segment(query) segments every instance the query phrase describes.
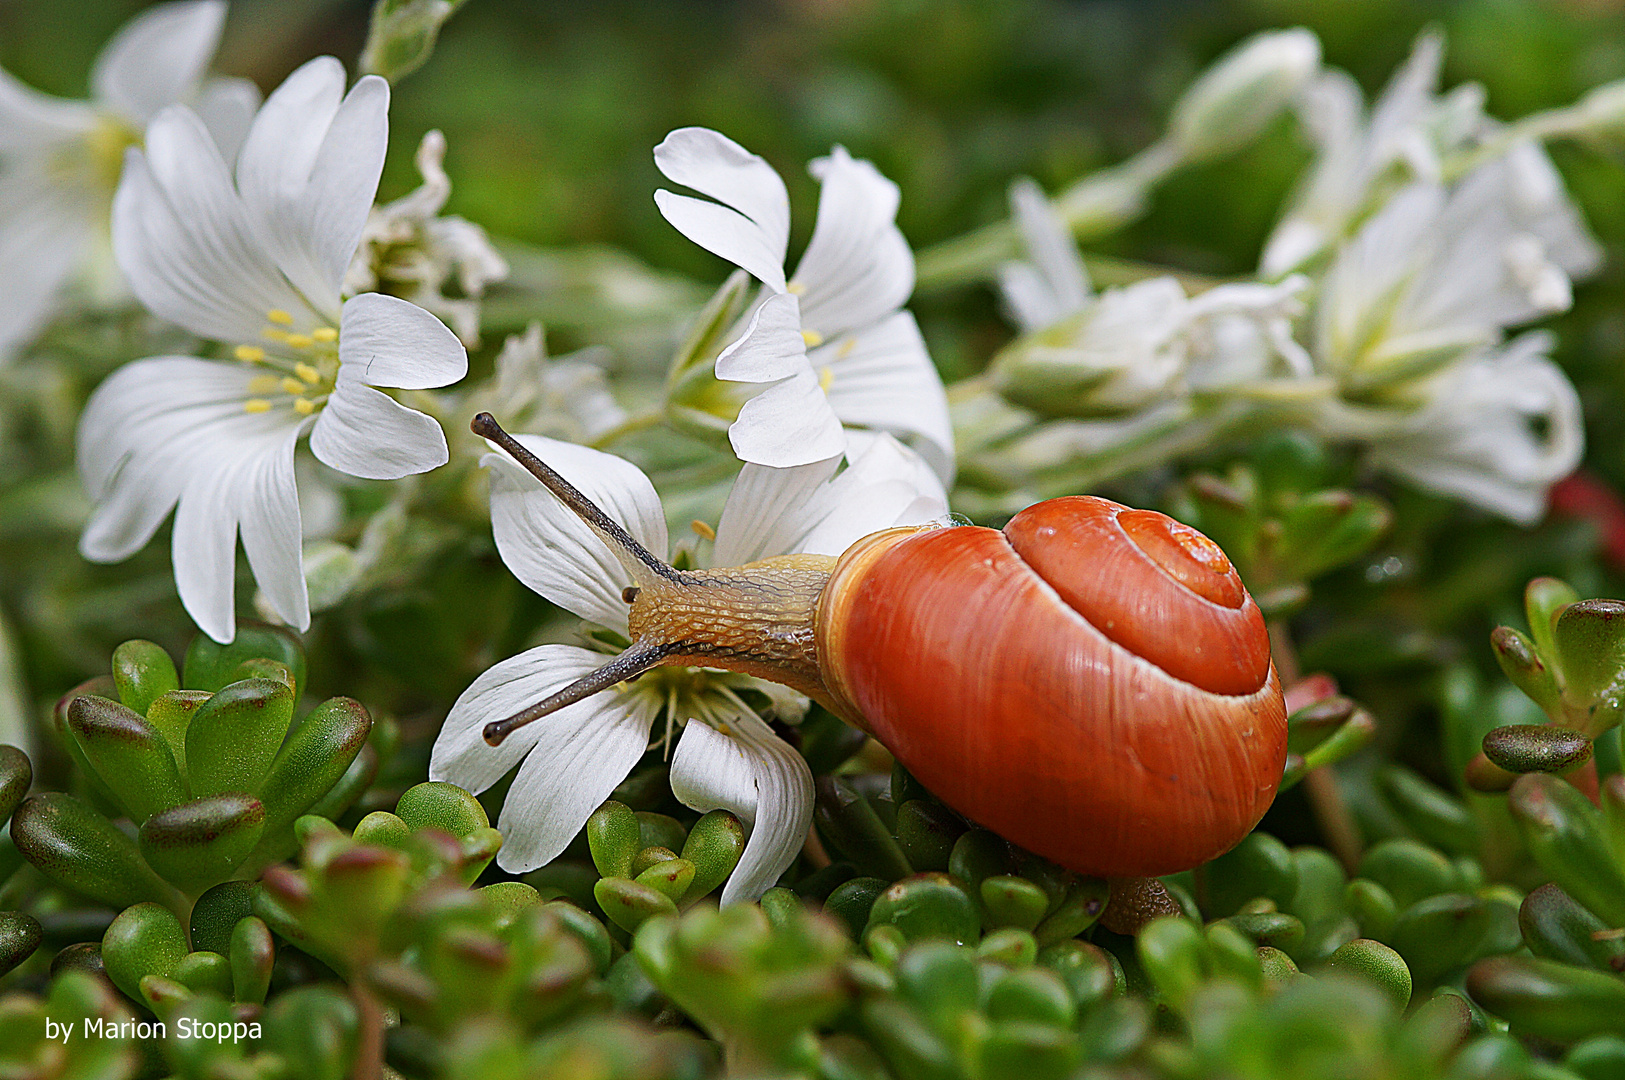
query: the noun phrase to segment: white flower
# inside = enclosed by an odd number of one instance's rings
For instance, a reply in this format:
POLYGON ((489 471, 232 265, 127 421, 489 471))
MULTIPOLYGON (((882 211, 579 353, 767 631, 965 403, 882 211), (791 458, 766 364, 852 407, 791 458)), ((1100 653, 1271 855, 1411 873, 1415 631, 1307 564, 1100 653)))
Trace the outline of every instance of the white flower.
POLYGON ((1474 351, 1499 342, 1504 329, 1571 306, 1570 280, 1592 272, 1602 257, 1543 149, 1527 140, 1471 172, 1453 187, 1418 181, 1402 189, 1339 250, 1320 288, 1313 330, 1313 355, 1322 370, 1358 385, 1371 386, 1400 381, 1438 369, 1474 351))
POLYGON ((1307 374, 1309 358, 1293 339, 1291 319, 1303 310, 1297 297, 1309 283, 1296 275, 1277 285, 1243 283, 1219 286, 1190 299, 1175 277, 1157 277, 1094 295, 1081 256, 1058 214, 1034 182, 1021 178, 1010 189, 1012 209, 1030 261, 1010 261, 999 267, 1001 289, 1009 314, 1025 334, 996 357, 993 370, 998 390, 1011 400, 1050 415, 1112 414, 1136 410, 1179 396, 1192 387, 1210 389, 1267 376, 1282 357, 1289 374, 1307 374))
POLYGON ((602 360, 606 350, 594 346, 561 358, 547 356, 542 324, 532 321, 523 335, 510 335, 495 360, 494 378, 472 390, 459 411, 468 415, 484 411, 499 412, 510 425, 571 442, 586 443, 626 421, 627 416, 610 391, 602 360))
POLYGON ((784 267, 789 235, 789 199, 782 179, 766 162, 715 131, 685 127, 671 132, 655 151, 656 164, 667 178, 712 198, 715 202, 660 190, 654 196, 664 217, 690 240, 741 267, 762 282, 767 294, 745 334, 717 359, 716 376, 765 386, 744 406, 729 434, 736 453, 746 461, 784 467, 824 459, 842 451, 842 423, 919 438, 918 448, 946 483, 953 474, 953 443, 945 393, 912 315, 900 308, 914 288, 913 256, 895 222, 899 190, 867 161, 853 159, 839 146, 809 167, 823 187, 814 234, 793 275, 786 279, 784 267))
MULTIPOLYGON (((430 775, 479 793, 522 761, 498 822, 505 839, 498 863, 511 872, 529 871, 554 859, 646 751, 657 715, 684 728, 670 765, 673 794, 695 810, 728 809, 740 817, 749 834, 743 857, 722 893, 722 903, 755 898, 772 885, 800 851, 811 819, 813 787, 807 764, 740 695, 746 690, 768 695, 773 717, 794 722, 807 708, 802 696, 749 676, 696 668, 658 667, 634 682, 622 682, 519 728, 496 748, 482 741, 485 724, 505 719, 605 664, 603 652, 552 643, 505 660, 476 679, 454 705, 431 752, 430 775)), ((853 432, 843 472, 839 457, 784 470, 747 463, 733 487, 715 533, 714 562, 726 566, 787 553, 835 554, 873 530, 937 519, 947 512, 943 489, 919 457, 887 435, 853 432)), ((628 636, 626 589, 635 579, 611 547, 505 453, 485 457, 492 470, 492 519, 498 549, 510 569, 530 588, 591 623, 628 636)), ((650 553, 667 551, 667 531, 660 501, 646 476, 621 458, 572 444, 523 434, 518 440, 580 490, 650 553)))
POLYGON ((346 96, 342 65, 325 57, 302 66, 265 102, 245 139, 234 177, 196 114, 181 105, 162 110, 147 130, 145 151, 130 149, 114 207, 114 250, 134 293, 156 314, 232 348, 236 362, 169 356, 136 361, 118 370, 94 392, 80 420, 77 455, 81 477, 97 505, 80 541, 82 554, 96 561, 119 561, 142 547, 174 507, 173 563, 180 597, 199 627, 220 642, 233 639, 235 546, 239 529, 251 568, 272 610, 295 627, 309 626, 308 598, 300 558, 301 521, 294 479, 294 443, 307 430, 315 457, 341 472, 368 479, 392 479, 434 468, 448 458, 444 436, 435 420, 399 404, 373 386, 419 389, 454 383, 466 372, 466 355, 453 334, 428 312, 397 298, 370 292, 341 303, 340 285, 373 199, 387 141, 388 85, 378 77, 363 78, 346 96))
POLYGON ((103 303, 118 298, 122 290, 109 253, 108 213, 127 145, 139 144, 142 130, 159 109, 176 102, 192 102, 225 155, 234 155, 259 101, 258 91, 244 79, 205 79, 204 72, 216 48, 226 12, 225 0, 190 0, 151 7, 122 28, 98 57, 91 78, 93 100, 69 101, 38 93, 0 70, 0 308, 0 363, 35 335, 56 310, 70 282, 81 276, 88 291, 103 303))
POLYGON ((414 160, 424 182, 418 189, 388 204, 377 206, 370 213, 358 248, 345 277, 344 292, 385 291, 408 300, 447 320, 468 348, 479 345, 479 301, 488 285, 506 280, 509 270, 506 260, 495 250, 481 227, 458 216, 437 216, 450 195, 451 184, 442 166, 446 143, 438 129, 424 135, 414 160), (455 279, 462 298, 448 298, 442 291, 446 283, 455 279))
POLYGON ((1303 123, 1319 151, 1319 157, 1264 247, 1260 270, 1267 277, 1277 277, 1305 265, 1339 242, 1373 204, 1382 202, 1397 186, 1413 179, 1439 181, 1442 157, 1465 146, 1483 128, 1483 89, 1476 84, 1463 84, 1441 99, 1436 93, 1444 42, 1436 32, 1420 35, 1407 62, 1396 72, 1366 118, 1360 88, 1346 72, 1326 70, 1308 86, 1299 107, 1303 123))
POLYGON ((1455 496, 1525 525, 1536 523, 1545 511, 1547 488, 1576 469, 1585 449, 1579 397, 1564 372, 1546 357, 1555 340, 1548 332, 1529 332, 1434 377, 1429 404, 1415 413, 1399 434, 1375 441, 1370 452, 1373 464, 1427 489, 1455 496))

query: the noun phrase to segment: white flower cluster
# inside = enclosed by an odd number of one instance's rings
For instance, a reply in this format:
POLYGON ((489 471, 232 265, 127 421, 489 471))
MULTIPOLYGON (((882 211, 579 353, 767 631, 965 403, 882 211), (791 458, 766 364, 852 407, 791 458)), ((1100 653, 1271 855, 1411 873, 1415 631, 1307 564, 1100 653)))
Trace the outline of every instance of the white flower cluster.
POLYGON ((1029 259, 1000 270, 1006 304, 1024 335, 994 361, 993 382, 1006 399, 1042 415, 1071 417, 1033 432, 1026 449, 1045 460, 1101 454, 1179 424, 1193 430, 1216 415, 1240 415, 1242 399, 1266 403, 1282 420, 1367 447, 1373 466, 1526 524, 1543 515, 1546 489, 1577 466, 1584 446, 1578 395, 1550 359, 1551 335, 1531 332, 1506 342, 1506 330, 1571 306, 1571 282, 1594 272, 1602 256, 1542 147, 1483 114, 1483 89, 1471 84, 1436 93, 1443 42, 1430 32, 1367 115, 1357 85, 1343 72, 1324 70, 1304 86, 1298 108, 1318 155, 1264 249, 1257 283, 1221 284, 1191 298, 1173 277, 1153 278, 1094 296, 1071 238, 1035 186, 1018 182, 1011 200, 1029 259))
MULTIPOLYGON (((315 478, 300 443, 325 467, 364 480, 392 480, 438 468, 451 454, 437 415, 490 408, 537 433, 521 437, 654 551, 666 551, 666 522, 652 484, 633 464, 578 444, 628 425, 599 365, 583 358, 547 359, 540 325, 508 341, 489 380, 455 397, 424 393, 462 380, 479 333, 479 297, 509 269, 478 225, 440 213, 450 193, 441 134, 429 132, 416 155, 423 186, 391 204, 373 204, 388 141, 389 84, 373 75, 351 84, 338 60, 323 57, 302 65, 262 104, 247 83, 202 78, 226 12, 221 0, 195 0, 153 8, 120 34, 97 69, 97 103, 54 102, 0 75, 0 284, 9 291, 0 349, 34 335, 101 232, 131 293, 152 313, 212 343, 203 355, 151 356, 121 366, 90 395, 78 430, 78 470, 94 504, 79 547, 92 561, 120 561, 146 545, 173 511, 173 569, 181 601, 202 630, 223 643, 235 637, 238 539, 260 590, 259 611, 304 630, 315 606, 335 604, 365 562, 382 560, 401 507, 376 515, 356 553, 330 538, 302 550, 305 517, 343 520, 342 500, 315 478)), ((757 385, 731 432, 744 463, 715 530, 699 528, 722 565, 793 553, 836 554, 869 531, 944 518, 954 456, 944 391, 911 315, 900 308, 913 288, 913 257, 894 223, 899 189, 839 147, 812 167, 824 186, 817 228, 795 275, 785 278, 789 198, 774 170, 715 132, 684 128, 655 151, 666 176, 721 201, 659 193, 660 209, 685 233, 761 279, 764 294, 716 362, 718 376, 757 385)), ((750 838, 723 901, 758 896, 800 851, 811 817, 812 781, 806 762, 767 723, 800 721, 807 699, 747 676, 674 667, 561 711, 497 750, 483 744, 480 729, 606 659, 599 636, 593 648, 546 644, 495 666, 460 698, 434 751, 433 774, 481 791, 524 758, 503 816, 503 866, 526 870, 554 858, 643 753, 662 713, 675 795, 693 807, 734 811, 750 838)), ((509 457, 491 453, 493 528, 502 557, 525 584, 590 623, 626 636, 625 571, 597 537, 509 457)))

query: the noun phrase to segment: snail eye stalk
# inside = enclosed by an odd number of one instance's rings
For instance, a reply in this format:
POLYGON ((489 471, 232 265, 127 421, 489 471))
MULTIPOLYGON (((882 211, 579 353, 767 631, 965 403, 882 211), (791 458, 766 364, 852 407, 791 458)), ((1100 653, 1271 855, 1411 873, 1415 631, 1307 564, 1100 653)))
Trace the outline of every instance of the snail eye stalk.
POLYGON ((659 665, 665 657, 675 650, 670 644, 653 644, 639 641, 635 643, 608 663, 508 718, 487 724, 481 732, 485 742, 492 746, 498 746, 517 729, 659 665))
POLYGON ((470 427, 474 433, 500 446, 515 461, 529 472, 550 492, 599 535, 635 577, 677 580, 678 572, 671 565, 647 550, 621 525, 609 517, 600 507, 503 429, 489 412, 482 412, 473 418, 470 427))
MULTIPOLYGON (((681 580, 681 573, 643 547, 625 528, 611 518, 589 498, 505 431, 487 411, 473 418, 470 427, 474 433, 498 445, 596 533, 612 549, 628 571, 640 582, 681 580)), ((515 730, 659 665, 667 657, 680 650, 675 643, 638 641, 603 666, 510 717, 487 724, 482 732, 485 742, 497 747, 515 730)), ((629 604, 636 598, 638 585, 625 588, 622 596, 629 604)))

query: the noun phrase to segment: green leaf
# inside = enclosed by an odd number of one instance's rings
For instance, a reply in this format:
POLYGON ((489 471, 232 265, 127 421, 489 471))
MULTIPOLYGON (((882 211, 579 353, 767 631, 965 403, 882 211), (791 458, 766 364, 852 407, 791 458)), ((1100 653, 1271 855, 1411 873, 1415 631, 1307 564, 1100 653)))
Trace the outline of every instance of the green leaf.
POLYGON ((858 866, 862 873, 895 881, 912 873, 912 867, 889 830, 866 799, 846 780, 836 777, 824 776, 816 779, 814 821, 820 835, 830 850, 858 866))
POLYGON ((460 787, 446 782, 430 781, 411 786, 399 799, 395 813, 412 830, 432 827, 441 829, 459 838, 467 837, 477 830, 491 827, 484 808, 474 796, 460 787))
POLYGON ((1536 957, 1498 956, 1479 961, 1467 974, 1466 991, 1488 1011, 1508 1021, 1514 1033, 1565 1043, 1602 1033, 1625 1034, 1625 979, 1536 957))
POLYGON ((32 766, 27 754, 15 746, 0 744, 0 823, 7 821, 30 789, 33 777, 32 766))
POLYGON ((294 691, 278 681, 254 678, 234 682, 216 692, 193 716, 186 734, 188 775, 193 795, 206 796, 230 791, 256 793, 265 779, 288 732, 293 713, 294 691))
POLYGON ((1612 926, 1625 926, 1625 867, 1615 860, 1603 828, 1602 816, 1579 791, 1557 777, 1536 773, 1522 776, 1511 789, 1508 805, 1533 859, 1564 891, 1612 926))
POLYGON ((190 939, 194 948, 229 955, 231 937, 238 922, 252 913, 252 900, 255 887, 253 881, 225 881, 204 892, 193 905, 190 920, 190 939))
POLYGON ((112 658, 112 673, 120 701, 138 714, 145 716, 152 702, 161 696, 179 688, 179 677, 173 661, 166 651, 153 642, 142 640, 130 640, 115 648, 112 658))
POLYGON ((195 951, 187 955, 174 967, 172 977, 195 993, 215 995, 228 1000, 232 998, 232 975, 230 963, 223 955, 209 951, 195 951))
POLYGON ((0 911, 0 976, 4 976, 32 956, 42 941, 43 933, 40 923, 30 915, 14 911, 0 911))
POLYGON ((141 857, 134 842, 101 814, 69 795, 49 791, 26 798, 12 817, 11 835, 20 852, 52 882, 117 909, 152 899, 174 908, 184 908, 185 901, 176 890, 154 873, 141 857))
POLYGON ((1385 992, 1399 1010, 1404 1009, 1410 1000, 1413 986, 1411 973, 1400 953, 1380 942, 1362 938, 1348 943, 1337 950, 1329 962, 1331 969, 1350 973, 1373 982, 1385 992))
POLYGON ((1491 644, 1499 665, 1510 681, 1540 706, 1554 722, 1561 722, 1564 718, 1560 691, 1554 673, 1542 659, 1533 641, 1513 628, 1501 626, 1491 632, 1491 644))
POLYGON ((1608 927, 1602 920, 1579 904, 1553 882, 1534 889, 1525 898, 1519 910, 1519 925, 1524 941, 1535 955, 1578 966, 1607 971, 1625 971, 1625 939, 1606 935, 1608 927))
POLYGON ((639 874, 634 881, 655 889, 676 904, 688 891, 695 876, 695 865, 684 858, 672 858, 650 867, 639 874))
POLYGON ((735 816, 728 811, 719 809, 705 813, 689 831, 680 855, 695 866, 695 875, 682 901, 689 904, 709 894, 723 883, 736 867, 743 853, 746 841, 743 827, 735 816))
POLYGON ((233 641, 223 646, 202 633, 196 635, 188 648, 183 664, 182 687, 216 693, 231 683, 242 680, 237 668, 246 660, 269 659, 284 665, 294 677, 296 695, 305 685, 306 663, 304 649, 298 635, 290 629, 254 623, 240 623, 233 641))
POLYGON ((621 803, 611 800, 602 805, 589 817, 585 827, 590 852, 595 866, 603 878, 631 878, 633 860, 643 847, 637 816, 631 808, 621 803))
POLYGON ((176 915, 166 907, 152 903, 140 903, 128 907, 115 918, 104 934, 101 953, 107 976, 119 989, 136 1001, 146 1001, 141 991, 141 980, 151 974, 169 979, 188 954, 185 931, 176 915))
POLYGON ((635 931, 650 919, 660 915, 675 915, 677 906, 667 895, 645 884, 623 877, 605 877, 594 885, 594 897, 611 921, 626 931, 635 931))
POLYGON ((230 792, 201 798, 150 817, 138 831, 139 848, 147 864, 188 895, 197 895, 230 877, 248 856, 264 831, 265 809, 257 799, 240 792, 230 792))
POLYGON ((973 944, 980 938, 980 916, 969 898, 948 874, 926 873, 897 881, 878 897, 871 909, 868 928, 884 925, 895 926, 910 941, 945 939, 961 944, 973 944))
POLYGON ((1377 774, 1378 785, 1389 804, 1402 821, 1426 842, 1442 849, 1460 853, 1475 853, 1479 847, 1478 824, 1468 809, 1459 799, 1403 766, 1389 764, 1380 768, 1377 774))
MULTIPOLYGON (((273 761, 257 794, 265 809, 265 826, 261 841, 246 863, 254 869, 282 859, 295 850, 291 829, 294 821, 309 811, 346 780, 368 738, 373 723, 366 709, 352 698, 335 697, 317 706, 287 738, 273 761)), ((357 777, 361 789, 370 784, 370 774, 357 777)))
POLYGON ((121 704, 101 697, 76 697, 67 708, 67 726, 91 768, 137 823, 186 799, 186 792, 177 764, 164 739, 142 716, 121 704))
POLYGON ((1049 911, 1049 897, 1041 888, 1022 877, 1011 875, 995 875, 983 879, 979 887, 986 924, 989 928, 1011 926, 1031 931, 1036 928, 1049 911))

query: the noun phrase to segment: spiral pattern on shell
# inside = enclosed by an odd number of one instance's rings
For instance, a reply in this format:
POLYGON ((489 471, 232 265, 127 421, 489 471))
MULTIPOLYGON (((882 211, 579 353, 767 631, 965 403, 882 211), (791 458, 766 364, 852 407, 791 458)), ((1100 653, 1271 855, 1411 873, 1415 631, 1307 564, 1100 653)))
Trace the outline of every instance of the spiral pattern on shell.
POLYGON ((1204 536, 1164 515, 1083 496, 1050 500, 1021 511, 1002 531, 976 527, 889 531, 864 539, 843 555, 819 603, 819 664, 830 690, 921 782, 969 819, 1069 869, 1101 876, 1152 876, 1194 867, 1229 849, 1254 827, 1274 798, 1286 759, 1286 713, 1262 615, 1224 553, 1204 536))

